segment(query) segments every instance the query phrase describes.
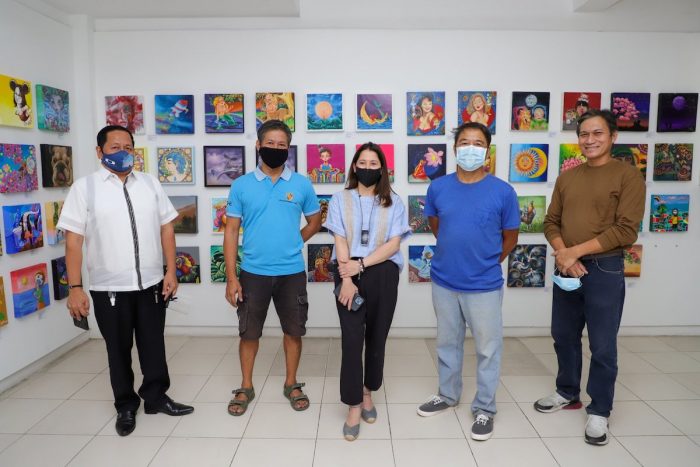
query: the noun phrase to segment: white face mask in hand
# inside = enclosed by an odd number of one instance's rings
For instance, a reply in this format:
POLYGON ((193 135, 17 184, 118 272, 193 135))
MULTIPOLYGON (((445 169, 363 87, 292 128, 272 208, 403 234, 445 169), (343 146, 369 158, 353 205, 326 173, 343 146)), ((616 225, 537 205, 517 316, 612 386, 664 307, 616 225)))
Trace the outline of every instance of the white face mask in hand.
POLYGON ((461 146, 456 148, 456 155, 457 163, 463 170, 472 172, 484 166, 487 148, 477 146, 469 145, 467 146, 461 146))
POLYGON ((559 270, 555 268, 555 271, 552 275, 552 281, 561 289, 568 292, 576 290, 582 286, 580 278, 565 277, 561 276, 559 270))

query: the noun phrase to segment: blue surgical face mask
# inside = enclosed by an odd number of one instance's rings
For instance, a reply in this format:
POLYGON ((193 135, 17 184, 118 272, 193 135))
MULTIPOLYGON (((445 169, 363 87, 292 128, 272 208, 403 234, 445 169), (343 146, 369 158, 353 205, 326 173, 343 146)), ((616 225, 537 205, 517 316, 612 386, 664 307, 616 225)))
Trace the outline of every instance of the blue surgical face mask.
POLYGON ((554 270, 556 271, 552 274, 552 281, 561 289, 568 292, 576 290, 582 286, 582 284, 579 278, 567 277, 561 276, 558 270, 554 270))
POLYGON ((110 154, 104 153, 101 160, 103 165, 114 172, 121 173, 129 172, 133 168, 134 162, 134 158, 132 154, 125 150, 110 154))
POLYGON ((470 145, 468 146, 461 146, 456 148, 456 157, 458 166, 462 168, 463 170, 472 172, 484 166, 487 149, 488 148, 470 145))

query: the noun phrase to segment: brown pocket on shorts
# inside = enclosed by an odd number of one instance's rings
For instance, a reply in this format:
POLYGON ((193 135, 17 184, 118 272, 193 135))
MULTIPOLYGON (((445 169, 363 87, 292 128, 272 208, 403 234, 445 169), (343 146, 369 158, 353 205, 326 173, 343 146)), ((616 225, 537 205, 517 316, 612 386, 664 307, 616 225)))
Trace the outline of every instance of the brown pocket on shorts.
POLYGON ((239 322, 239 336, 242 336, 246 332, 247 328, 248 316, 247 304, 245 301, 238 304, 237 311, 238 318, 239 322))
POLYGON ((303 328, 308 318, 308 295, 305 293, 297 296, 298 308, 299 313, 298 315, 299 323, 303 328))

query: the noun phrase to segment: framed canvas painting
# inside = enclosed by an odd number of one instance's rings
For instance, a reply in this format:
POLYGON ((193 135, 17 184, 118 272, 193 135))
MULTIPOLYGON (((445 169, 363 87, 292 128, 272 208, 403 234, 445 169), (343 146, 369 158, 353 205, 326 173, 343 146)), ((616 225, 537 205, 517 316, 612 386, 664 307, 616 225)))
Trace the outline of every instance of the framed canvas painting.
POLYGON ((445 135, 445 93, 440 91, 434 92, 408 92, 406 97, 407 107, 407 136, 440 135, 445 135))
POLYGON ((511 130, 516 131, 547 131, 549 127, 549 113, 550 92, 512 92, 511 130))
POLYGON ((205 110, 205 133, 244 133, 244 94, 204 94, 205 110))
POLYGON ((391 131, 393 126, 392 94, 357 94, 356 119, 356 127, 357 131, 391 131))
POLYGON ((176 234, 183 233, 198 233, 198 200, 196 195, 187 195, 185 196, 169 196, 170 201, 178 212, 177 218, 173 221, 174 229, 176 234))
POLYGON ((437 251, 435 245, 409 245, 408 250, 409 283, 431 282, 431 275, 430 277, 432 259, 437 251))
POLYGON ((28 81, 0 74, 0 125, 11 126, 23 128, 29 128, 33 127, 34 115, 32 85, 30 81, 28 81))
POLYGON ((105 117, 106 125, 118 125, 126 128, 134 134, 137 135, 145 134, 144 121, 143 96, 127 95, 122 96, 105 96, 105 117))
POLYGON ((643 245, 639 244, 635 244, 623 250, 624 266, 624 277, 641 277, 641 271, 643 252, 643 245))
POLYGON ((43 247, 43 225, 41 213, 41 206, 38 202, 33 204, 13 205, 7 205, 2 207, 3 213, 4 233, 6 248, 8 254, 14 254, 38 248, 43 247))
POLYGON ((60 216, 64 201, 62 200, 59 200, 45 203, 46 235, 47 244, 52 245, 63 243, 65 240, 65 231, 56 228, 60 216))
POLYGON ((426 195, 408 195, 408 223, 413 233, 432 233, 427 217, 424 214, 426 195))
POLYGON ((612 157, 621 160, 625 161, 638 168, 644 179, 646 180, 647 167, 648 145, 646 144, 622 144, 618 143, 613 145, 612 152, 612 157))
POLYGON ((8 320, 7 307, 5 296, 4 279, 0 275, 0 327, 4 326, 8 324, 8 320))
POLYGON ((694 132, 696 128, 698 101, 698 93, 660 93, 658 103, 657 132, 694 132))
POLYGON ((50 295, 48 281, 48 276, 46 263, 41 263, 10 272, 11 279, 14 309, 14 317, 19 318, 23 317, 49 306, 50 302, 50 295))
POLYGON ((307 176, 312 183, 345 183, 345 144, 326 144, 324 145, 310 144, 307 147, 307 176))
POLYGON ((543 244, 529 245, 517 244, 508 256, 508 263, 507 286, 519 288, 544 287, 545 281, 545 273, 547 246, 543 244))
POLYGON ((33 145, 15 144, 0 144, 0 193, 14 193, 34 191, 38 189, 37 162, 35 154, 35 148, 33 145))
POLYGON ((260 92, 256 94, 256 128, 258 128, 267 121, 272 120, 279 120, 285 123, 293 133, 295 130, 295 98, 293 92, 260 92))
POLYGON ((521 220, 519 232, 524 233, 544 233, 544 219, 546 212, 546 196, 542 195, 537 195, 535 196, 518 196, 518 203, 520 210, 520 220, 521 220))
POLYGON ((71 186, 73 181, 72 147, 68 146, 45 144, 41 144, 40 146, 42 173, 42 186, 46 188, 63 188, 71 186))
POLYGON ((158 161, 158 179, 163 184, 194 184, 194 170, 193 157, 194 149, 190 147, 157 147, 158 161))
POLYGON ((201 283, 200 269, 201 265, 200 262, 199 247, 194 247, 178 246, 176 250, 176 276, 179 283, 201 283))
POLYGON ((245 146, 203 146, 204 157, 205 187, 230 187, 232 182, 241 176, 245 173, 245 146))
POLYGON ((320 232, 328 232, 328 229, 325 227, 323 225, 326 221, 328 212, 329 205, 332 195, 317 195, 317 197, 321 214, 321 223, 322 225, 319 231, 320 232))
POLYGON ((646 132, 649 128, 650 93, 639 93, 613 92, 611 96, 610 108, 616 118, 616 122, 618 127, 618 131, 623 132, 627 131, 636 132, 646 132))
MULTIPOLYGON (((210 263, 211 281, 214 283, 224 283, 227 281, 225 259, 222 245, 211 245, 210 250, 210 263)), ((243 251, 242 246, 239 245, 236 260, 236 276, 240 277, 240 269, 243 256, 243 251)))
POLYGON ((582 154, 579 145, 575 143, 571 144, 568 143, 564 144, 560 144, 559 159, 559 173, 560 173, 578 166, 586 162, 587 158, 582 154))
POLYGON ((407 148, 407 154, 408 162, 407 166, 409 183, 428 183, 446 174, 446 156, 447 148, 446 144, 439 144, 409 144, 407 148))
POLYGON ((547 182, 548 160, 548 144, 511 144, 511 162, 509 176, 509 182, 547 182))
POLYGON ((653 181, 690 181, 692 173, 693 153, 693 143, 686 144, 655 144, 653 181))
POLYGON ((51 260, 52 276, 53 289, 54 293, 53 294, 54 300, 61 300, 68 297, 69 292, 67 272, 65 257, 59 257, 51 260))
POLYGON ((155 95, 155 116, 156 134, 194 134, 194 99, 193 95, 181 95, 155 95))
POLYGON ((690 197, 686 194, 666 194, 662 195, 651 195, 650 218, 650 232, 684 232, 688 230, 689 222, 689 205, 690 197))
POLYGON ((458 126, 468 122, 473 122, 480 123, 486 126, 492 135, 496 135, 496 111, 497 91, 458 91, 458 126))
POLYGON ((58 132, 66 132, 70 131, 69 93, 67 91, 44 85, 36 84, 37 113, 37 125, 39 129, 44 130, 58 132))
POLYGON ((600 92, 565 92, 563 98, 562 127, 562 131, 576 131, 578 120, 581 115, 587 111, 593 109, 600 109, 602 96, 600 92))
POLYGON ((340 93, 311 93, 306 95, 307 101, 307 127, 308 131, 337 131, 343 129, 343 95, 340 93))
POLYGON ((308 264, 307 271, 307 276, 308 282, 334 282, 334 274, 331 270, 330 266, 332 253, 334 245, 330 243, 328 244, 307 244, 307 260, 308 264))
POLYGON ((138 147, 134 149, 134 165, 133 170, 148 173, 149 164, 148 163, 148 151, 146 147, 138 147))

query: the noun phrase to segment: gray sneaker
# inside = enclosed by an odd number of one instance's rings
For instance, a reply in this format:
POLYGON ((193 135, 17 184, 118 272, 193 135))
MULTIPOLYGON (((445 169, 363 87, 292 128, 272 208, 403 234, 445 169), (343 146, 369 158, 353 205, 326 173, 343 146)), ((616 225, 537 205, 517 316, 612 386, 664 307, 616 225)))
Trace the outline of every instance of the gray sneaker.
POLYGON ((585 439, 586 443, 594 445, 606 445, 609 441, 607 434, 608 434, 608 420, 606 417, 590 414, 589 413, 585 429, 585 439))
POLYGON ((420 416, 427 417, 439 414, 452 407, 448 402, 443 399, 438 395, 433 395, 430 399, 418 407, 417 412, 420 416))
POLYGON ((569 400, 563 397, 556 392, 538 400, 534 403, 534 407, 538 412, 549 413, 557 411, 561 409, 569 410, 574 409, 578 409, 582 407, 582 403, 577 399, 573 400, 569 400))
POLYGON ((488 440, 492 435, 493 431, 494 421, 493 417, 491 417, 483 413, 479 413, 476 417, 472 425, 471 431, 471 435, 472 439, 481 441, 488 440))

